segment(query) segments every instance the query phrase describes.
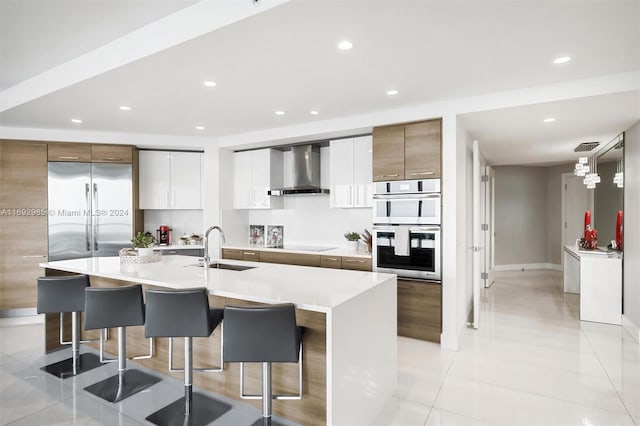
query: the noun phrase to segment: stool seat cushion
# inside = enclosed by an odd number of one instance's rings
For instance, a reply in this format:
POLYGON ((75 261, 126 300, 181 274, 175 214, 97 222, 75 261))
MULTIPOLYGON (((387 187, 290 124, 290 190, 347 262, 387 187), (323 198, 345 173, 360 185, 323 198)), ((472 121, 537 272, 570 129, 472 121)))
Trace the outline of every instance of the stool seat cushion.
POLYGON ((146 290, 146 310, 145 333, 146 337, 208 337, 223 319, 223 309, 209 309, 208 292, 204 287, 198 289, 176 290, 146 290))
POLYGON ((74 275, 72 276, 62 276, 40 277, 37 280, 37 313, 79 312, 83 312, 85 308, 85 290, 90 284, 88 275, 74 275))
POLYGON ((294 304, 279 304, 277 305, 255 306, 225 306, 224 313, 225 330, 224 335, 224 362, 289 362, 298 363, 300 346, 304 329, 296 325, 295 308, 294 304))
POLYGON ((100 288, 90 287, 85 290, 85 330, 118 327, 137 326, 144 325, 145 319, 145 309, 143 299, 142 286, 138 284, 133 286, 122 287, 100 288))

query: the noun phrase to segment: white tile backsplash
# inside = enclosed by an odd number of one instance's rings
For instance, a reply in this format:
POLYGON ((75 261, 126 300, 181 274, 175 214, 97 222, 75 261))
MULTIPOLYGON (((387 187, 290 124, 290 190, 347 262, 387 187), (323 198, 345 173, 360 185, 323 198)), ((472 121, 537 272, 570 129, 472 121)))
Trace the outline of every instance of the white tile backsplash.
POLYGON ((157 228, 162 225, 168 225, 173 229, 172 234, 174 242, 178 240, 181 236, 185 234, 189 235, 194 234, 202 235, 204 231, 203 218, 203 210, 144 210, 144 230, 151 232, 155 237, 157 228))
POLYGON ((284 225, 284 244, 317 245, 329 245, 337 247, 346 247, 345 232, 354 231, 361 233, 366 229, 371 231, 372 223, 372 212, 370 208, 352 209, 335 209, 329 207, 329 198, 327 195, 295 196, 284 198, 284 209, 260 210, 223 210, 222 215, 225 232, 229 243, 246 243, 248 239, 248 224, 263 225, 284 225))

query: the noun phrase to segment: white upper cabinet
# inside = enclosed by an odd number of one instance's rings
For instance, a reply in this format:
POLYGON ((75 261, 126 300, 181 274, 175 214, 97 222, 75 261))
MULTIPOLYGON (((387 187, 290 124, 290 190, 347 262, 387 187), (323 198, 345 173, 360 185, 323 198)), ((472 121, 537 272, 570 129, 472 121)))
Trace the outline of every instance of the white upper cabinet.
POLYGON ((256 150, 233 153, 233 207, 237 209, 266 209, 282 207, 282 199, 268 195, 269 189, 280 189, 283 184, 283 159, 282 152, 274 149, 256 150))
POLYGON ((372 207, 372 136, 363 136, 362 137, 350 138, 330 141, 330 206, 336 208, 347 208, 372 207))
POLYGON ((201 197, 202 173, 202 153, 188 152, 153 151, 139 151, 139 201, 140 209, 202 209, 201 197))

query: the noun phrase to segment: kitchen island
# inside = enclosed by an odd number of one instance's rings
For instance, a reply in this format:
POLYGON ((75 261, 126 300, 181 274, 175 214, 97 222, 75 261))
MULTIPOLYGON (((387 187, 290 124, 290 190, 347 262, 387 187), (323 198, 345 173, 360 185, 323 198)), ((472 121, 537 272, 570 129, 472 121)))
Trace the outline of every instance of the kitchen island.
MULTIPOLYGON (((397 336, 396 331, 396 275, 387 274, 228 260, 222 262, 231 267, 251 267, 245 270, 209 269, 205 280, 204 270, 192 256, 164 256, 160 262, 133 265, 121 264, 119 258, 90 258, 42 263, 47 275, 78 273, 90 275, 92 286, 101 287, 141 284, 146 288, 170 288, 177 289, 207 287, 211 306, 222 307, 227 304, 295 303, 298 324, 306 328, 304 339, 304 392, 300 401, 273 401, 274 414, 308 425, 350 425, 371 424, 387 400, 393 395, 396 385, 397 336)), ((224 374, 194 374, 194 385, 239 400, 239 364, 226 364, 224 374)), ((273 368, 274 393, 295 392, 297 384, 297 365, 280 363, 273 368)), ((194 340, 194 362, 198 365, 219 361, 219 336, 217 330, 211 338, 194 340)), ((154 359, 138 361, 143 365, 163 373, 167 372, 167 357, 168 339, 157 339, 154 359)), ((58 340, 58 315, 46 315, 46 350, 56 349, 58 340)), ((128 332, 129 353, 143 353, 146 347, 142 327, 132 327, 128 332)), ((259 364, 246 368, 246 392, 259 394, 261 377, 259 364)), ((111 339, 105 346, 112 353, 117 352, 115 339, 111 339)), ((177 363, 182 363, 180 346, 176 345, 174 357, 177 363)), ((251 401, 257 407, 261 406, 259 401, 251 401)), ((179 373, 173 373, 177 379, 181 377, 179 373)))

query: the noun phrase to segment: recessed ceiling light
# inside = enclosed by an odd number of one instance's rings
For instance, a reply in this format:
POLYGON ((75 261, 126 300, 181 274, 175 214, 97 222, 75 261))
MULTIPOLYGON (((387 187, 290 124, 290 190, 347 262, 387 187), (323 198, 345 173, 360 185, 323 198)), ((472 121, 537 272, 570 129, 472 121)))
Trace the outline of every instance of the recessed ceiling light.
POLYGON ((75 119, 71 119, 71 122, 78 124, 81 124, 83 121, 79 119, 73 118, 75 119))
POLYGON ((218 84, 214 81, 204 81, 204 83, 203 84, 208 87, 214 87, 218 84))
POLYGON ((571 59, 571 57, 567 56, 563 56, 561 57, 555 58, 553 61, 554 64, 563 64, 569 62, 571 59))
POLYGON ((353 46, 352 42, 351 42, 347 40, 342 40, 344 41, 339 42, 337 46, 340 50, 350 50, 353 46))
POLYGON ((285 115, 285 112, 281 110, 277 110, 279 111, 275 111, 276 116, 277 115, 281 115, 279 116, 285 115))
POLYGON ((127 106, 120 106, 119 109, 123 111, 130 111, 131 109, 131 107, 127 106))
POLYGON ((548 117, 543 120, 543 122, 548 123, 550 123, 555 121, 557 120, 553 117, 548 117))
POLYGON ((310 113, 312 115, 317 115, 320 113, 316 110, 311 110, 310 113))
POLYGON ((195 129, 198 130, 205 130, 205 127, 203 126, 195 126, 195 129))
POLYGON ((389 90, 385 93, 388 94, 386 95, 393 96, 398 94, 398 90, 392 89, 393 90, 389 90))

